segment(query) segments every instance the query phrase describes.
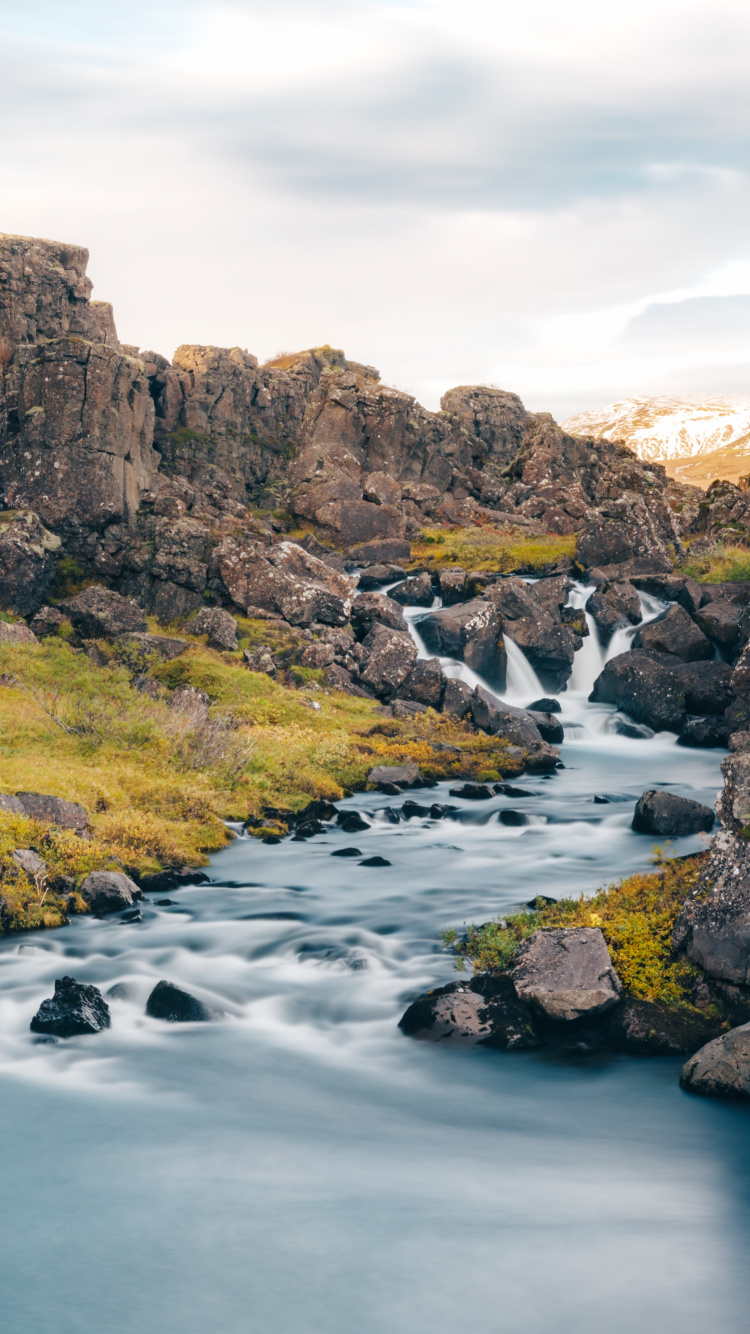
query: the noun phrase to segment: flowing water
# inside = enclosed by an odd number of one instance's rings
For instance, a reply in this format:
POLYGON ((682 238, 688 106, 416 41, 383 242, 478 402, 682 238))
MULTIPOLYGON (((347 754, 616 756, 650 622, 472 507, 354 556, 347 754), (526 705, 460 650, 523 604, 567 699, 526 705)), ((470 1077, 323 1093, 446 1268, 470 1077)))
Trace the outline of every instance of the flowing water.
MULTIPOLYGON (((414 995, 453 976, 438 934, 444 926, 484 920, 535 895, 579 893, 648 863, 652 843, 628 828, 642 788, 659 785, 713 803, 722 752, 678 749, 672 735, 618 736, 614 710, 586 702, 605 657, 592 623, 562 703, 564 770, 518 780, 528 796, 472 803, 450 798, 444 783, 428 795, 459 807, 453 820, 390 823, 386 806, 402 804, 370 793, 341 804, 366 813, 370 829, 270 847, 241 836, 212 861, 210 885, 174 891, 175 906, 146 905, 142 924, 78 919, 63 931, 4 940, 0 945, 0 1167, 4 1205, 0 1242, 3 1324, 10 1334, 248 1334, 446 1334, 462 1324, 478 1334, 672 1334, 741 1334, 749 1302, 748 1117, 744 1108, 691 1098, 678 1088, 679 1060, 600 1057, 572 1061, 548 1052, 494 1053, 415 1043, 401 1036, 396 1021, 414 995), (102 987, 123 983, 107 1033, 50 1045, 33 1040, 28 1020, 63 972, 102 987), (162 976, 184 986, 226 1013, 218 1024, 171 1026, 144 1018, 145 998, 162 976), (389 868, 368 868, 330 853, 351 844, 389 859, 389 868), (524 813, 526 825, 504 826, 498 817, 508 807, 524 813)), ((545 693, 518 647, 508 640, 508 700, 523 704, 545 693)), ((616 634, 607 655, 627 649, 632 630, 616 634)), ((449 662, 445 670, 477 683, 463 664, 449 662)), ((675 842, 678 854, 700 847, 698 838, 675 842)), ((643 597, 644 617, 656 616, 662 605, 643 597)), ((418 611, 407 612, 421 654, 418 611)))

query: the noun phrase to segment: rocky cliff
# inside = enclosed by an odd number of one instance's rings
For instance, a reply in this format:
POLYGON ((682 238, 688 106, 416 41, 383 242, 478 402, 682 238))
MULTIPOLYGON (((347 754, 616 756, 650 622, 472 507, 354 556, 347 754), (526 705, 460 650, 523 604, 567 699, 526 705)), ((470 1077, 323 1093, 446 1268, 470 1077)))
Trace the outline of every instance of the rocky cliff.
MULTIPOLYGON (((489 387, 461 386, 444 395, 440 412, 428 412, 409 395, 383 385, 376 370, 325 346, 261 365, 247 350, 180 346, 171 363, 159 354, 120 345, 110 305, 92 301, 84 248, 5 234, 0 241, 0 502, 6 510, 30 512, 84 572, 134 597, 165 620, 187 613, 203 601, 236 602, 225 572, 248 543, 271 543, 285 525, 268 517, 272 511, 290 516, 286 526, 312 529, 326 546, 346 555, 363 544, 390 543, 394 553, 425 524, 490 524, 530 533, 582 534, 581 557, 590 566, 622 561, 631 553, 656 553, 666 565, 679 544, 679 528, 699 513, 692 488, 675 488, 659 466, 647 468, 623 445, 566 434, 547 414, 528 414, 517 395, 489 387)), ((40 558, 49 568, 49 545, 40 558)))

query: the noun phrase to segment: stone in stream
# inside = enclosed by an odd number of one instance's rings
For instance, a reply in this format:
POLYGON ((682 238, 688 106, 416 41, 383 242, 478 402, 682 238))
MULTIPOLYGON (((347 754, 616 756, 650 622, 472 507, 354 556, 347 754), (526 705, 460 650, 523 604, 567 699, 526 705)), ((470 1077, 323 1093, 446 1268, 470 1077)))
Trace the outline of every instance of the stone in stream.
POLYGON ((431 607, 434 600, 434 594, 430 577, 427 573, 423 572, 412 579, 407 579, 390 590, 388 596, 401 605, 406 606, 410 605, 426 607, 431 607))
POLYGON ((670 664, 670 668, 676 675, 684 688, 686 708, 689 714, 704 715, 721 715, 732 701, 733 695, 732 683, 733 673, 730 664, 717 661, 701 661, 699 662, 670 664))
POLYGON ((347 848, 337 849, 330 854, 335 857, 361 857, 362 853, 360 849, 353 847, 345 847, 347 848))
POLYGON ((652 649, 664 653, 669 653, 685 662, 713 659, 714 649, 710 641, 680 604, 673 604, 668 610, 654 620, 641 627, 636 634, 633 641, 633 648, 652 649))
POLYGON ((428 649, 435 655, 463 660, 471 669, 492 682, 499 689, 505 689, 507 661, 500 631, 500 620, 497 608, 491 602, 476 598, 470 601, 431 611, 419 621, 418 630, 428 649))
POLYGON ((54 996, 43 1001, 30 1024, 31 1031, 63 1038, 85 1034, 93 1034, 111 1026, 109 1009, 99 989, 92 985, 79 983, 69 975, 55 981, 54 996))
POLYGON ((360 866, 373 868, 388 867, 393 864, 388 860, 379 855, 375 855, 365 859, 359 863, 360 866))
POLYGON ((712 809, 696 801, 663 791, 645 790, 637 802, 631 826, 635 832, 661 836, 683 836, 710 831, 715 823, 715 815, 712 809))
POLYGON ((696 748, 725 748, 727 744, 729 728, 725 720, 715 717, 698 717, 689 720, 677 741, 678 745, 696 748))
POLYGON ((441 571, 438 579, 442 606, 447 607, 463 601, 466 597, 466 570, 458 567, 441 571))
POLYGON ((411 763, 405 765, 395 766, 378 765, 372 768, 367 775, 367 782, 382 788, 384 784, 393 784, 400 788, 417 786, 421 784, 421 773, 417 764, 411 763))
POLYGON ((169 1022, 208 1022, 214 1017, 212 1010, 201 1001, 168 981, 163 980, 158 982, 149 995, 146 1006, 146 1015, 169 1022))
POLYGON ((325 799, 314 799, 306 806, 296 813, 296 820, 301 824, 309 820, 322 821, 333 820, 338 813, 338 808, 331 802, 325 799))
POLYGON ((522 812, 510 809, 504 809, 499 812, 498 818, 500 823, 509 827, 518 827, 523 826, 529 823, 528 816, 522 812))
POLYGON ((364 820, 357 812, 340 812, 337 818, 337 823, 343 832, 351 833, 354 832, 361 832, 370 828, 369 823, 364 820))
POLYGON ((528 711, 531 713, 543 713, 548 714, 561 712, 561 705, 558 699, 551 697, 544 697, 528 705, 528 711))
POLYGON ((509 783, 496 783, 493 789, 496 794, 512 797, 517 799, 520 798, 530 797, 534 795, 531 791, 516 786, 509 783))
POLYGON ((455 813, 458 808, 449 804, 435 803, 430 808, 430 818, 435 819, 439 819, 448 818, 451 814, 455 813))
POLYGON ((375 624, 381 624, 389 628, 403 632, 407 630, 407 624, 400 609, 396 603, 385 595, 372 592, 360 594, 353 600, 351 616, 352 628, 359 639, 364 639, 375 624))
POLYGON ((678 733, 682 731, 686 721, 685 689, 676 672, 643 650, 634 649, 618 655, 609 660, 595 682, 589 697, 590 702, 611 704, 627 713, 637 723, 644 723, 656 731, 668 730, 678 733))
POLYGON ((680 1083, 685 1090, 709 1096, 750 1098, 750 1023, 733 1029, 709 1042, 691 1057, 682 1068, 680 1083))
POLYGON ((607 638, 611 637, 615 630, 628 625, 637 625, 642 619, 641 605, 636 591, 629 583, 623 582, 605 583, 592 592, 585 605, 585 611, 591 615, 602 634, 607 638))
MULTIPOLYGON (((140 889, 144 892, 163 892, 181 886, 204 884, 210 883, 209 877, 205 871, 196 867, 185 866, 168 868, 159 872, 144 875, 140 876, 138 882, 140 889)), ((246 827, 251 827, 246 823, 246 827)))
POLYGON ((590 1019, 617 1005, 622 993, 622 986, 613 966, 603 934, 599 928, 558 928, 550 930, 538 930, 519 946, 510 974, 518 999, 529 1004, 551 1020, 568 1023, 584 1018, 590 1019))
POLYGON ((373 590, 384 585, 403 580, 407 577, 405 570, 399 566, 383 564, 369 565, 361 571, 359 577, 359 589, 363 591, 373 590))
POLYGON ((551 714, 546 712, 536 711, 529 709, 529 715, 535 723, 544 741, 553 745, 563 744, 564 739, 564 730, 560 721, 551 714))
POLYGON ((425 818, 430 816, 430 808, 423 806, 412 800, 407 800, 403 805, 401 812, 402 818, 408 821, 413 818, 425 818))
POLYGON ((456 797, 472 800, 486 800, 492 798, 493 794, 492 788, 485 784, 472 783, 470 782, 462 785, 462 786, 449 789, 449 795, 456 797))
POLYGON ((538 1047, 540 1043, 533 1017, 527 1007, 518 1001, 511 983, 505 974, 496 978, 486 974, 474 978, 469 982, 453 982, 428 992, 409 1005, 398 1025, 406 1036, 428 1041, 448 1042, 452 1045, 485 1046, 497 1049, 522 1050, 538 1047))
POLYGON ((93 871, 85 878, 80 888, 80 894, 89 906, 92 912, 99 916, 123 910, 132 906, 134 900, 141 898, 141 890, 125 873, 113 871, 93 871))

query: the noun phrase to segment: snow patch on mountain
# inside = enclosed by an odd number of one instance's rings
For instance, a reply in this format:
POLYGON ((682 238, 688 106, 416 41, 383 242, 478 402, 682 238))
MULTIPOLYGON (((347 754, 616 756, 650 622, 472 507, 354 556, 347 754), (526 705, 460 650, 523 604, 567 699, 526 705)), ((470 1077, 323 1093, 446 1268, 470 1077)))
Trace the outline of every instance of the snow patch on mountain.
POLYGON ((693 457, 726 449, 736 452, 744 446, 750 454, 750 398, 733 396, 691 400, 683 397, 662 396, 625 399, 598 410, 578 414, 564 421, 563 428, 570 434, 618 440, 628 445, 642 461, 651 462, 693 457))

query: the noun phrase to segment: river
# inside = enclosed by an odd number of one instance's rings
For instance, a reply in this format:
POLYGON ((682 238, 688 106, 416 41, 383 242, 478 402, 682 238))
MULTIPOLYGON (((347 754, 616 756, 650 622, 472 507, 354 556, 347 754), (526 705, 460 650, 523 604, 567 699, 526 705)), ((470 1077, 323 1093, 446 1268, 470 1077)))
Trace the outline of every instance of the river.
MULTIPOLYGON (((636 739, 614 733, 614 710, 586 702, 604 656, 592 624, 562 702, 564 770, 518 780, 529 796, 471 803, 450 798, 443 783, 428 796, 460 807, 455 820, 390 823, 383 809, 402 800, 365 793, 340 804, 365 813, 372 827, 355 836, 333 831, 308 842, 270 846, 242 836, 211 861, 211 884, 174 891, 175 906, 146 905, 142 924, 80 918, 61 931, 0 941, 0 1167, 4 1205, 0 1236, 3 1324, 10 1334, 255 1334, 450 1334, 461 1325, 479 1334, 727 1334, 745 1331, 749 1298, 748 1112, 741 1106, 691 1098, 678 1088, 679 1060, 608 1056, 571 1060, 547 1051, 518 1054, 452 1049, 406 1040, 396 1027, 400 1014, 419 991, 452 978, 452 963, 438 940, 443 926, 482 921, 541 892, 553 895, 586 892, 650 861, 651 841, 629 830, 634 802, 645 787, 659 786, 714 804, 722 751, 680 749, 669 733, 636 739), (122 983, 107 1033, 53 1044, 33 1040, 30 1016, 64 972, 105 989, 122 983), (220 1024, 170 1026, 144 1018, 145 998, 163 976, 226 1011, 220 1024), (393 864, 376 870, 330 853, 352 844, 393 864), (505 826, 497 817, 507 807, 525 814, 528 824, 505 826)), ((508 700, 523 704, 544 693, 517 647, 509 642, 508 700)), ((621 631, 607 652, 626 649, 632 631, 621 631)), ((674 841, 678 854, 701 846, 693 837, 674 841)), ((658 614, 662 604, 643 597, 644 618, 658 614)), ((418 609, 407 615, 421 653, 418 609)), ((460 663, 445 663, 447 671, 476 681, 460 663)))

